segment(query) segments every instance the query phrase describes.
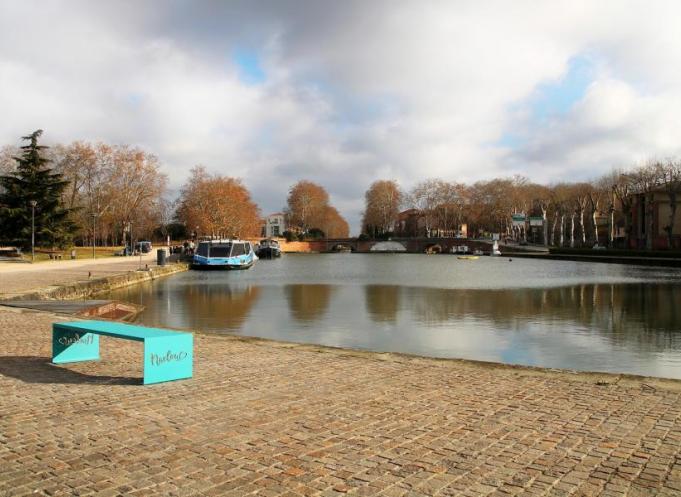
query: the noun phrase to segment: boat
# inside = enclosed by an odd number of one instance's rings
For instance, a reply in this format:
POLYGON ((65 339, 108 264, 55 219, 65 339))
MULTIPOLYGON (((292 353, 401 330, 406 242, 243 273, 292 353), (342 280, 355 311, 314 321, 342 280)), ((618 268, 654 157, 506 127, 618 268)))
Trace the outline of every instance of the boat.
POLYGON ((344 244, 338 244, 334 246, 333 246, 331 250, 332 252, 337 253, 351 253, 352 251, 352 247, 348 245, 344 244))
POLYGON ((269 259, 279 257, 281 256, 281 250, 278 241, 271 239, 265 239, 260 241, 259 245, 256 251, 258 258, 264 259, 262 258, 269 259))
POLYGON ((475 255, 464 255, 456 257, 461 260, 475 260, 479 259, 479 256, 475 255))
POLYGON ((247 269, 251 267, 258 258, 253 249, 252 245, 249 241, 225 239, 200 241, 192 259, 192 269, 247 269))
POLYGON ((427 247, 426 248, 424 252, 426 253, 424 254, 439 254, 442 252, 442 248, 439 244, 435 244, 427 247))

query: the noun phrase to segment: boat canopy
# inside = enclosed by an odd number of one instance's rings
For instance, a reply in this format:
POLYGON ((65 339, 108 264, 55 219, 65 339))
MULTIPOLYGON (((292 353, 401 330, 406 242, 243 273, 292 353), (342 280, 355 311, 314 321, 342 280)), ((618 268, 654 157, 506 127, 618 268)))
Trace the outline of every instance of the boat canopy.
POLYGON ((251 247, 250 242, 240 241, 232 241, 228 242, 220 241, 204 241, 199 243, 197 251, 197 255, 204 257, 217 258, 222 258, 235 257, 248 254, 251 252, 251 247))

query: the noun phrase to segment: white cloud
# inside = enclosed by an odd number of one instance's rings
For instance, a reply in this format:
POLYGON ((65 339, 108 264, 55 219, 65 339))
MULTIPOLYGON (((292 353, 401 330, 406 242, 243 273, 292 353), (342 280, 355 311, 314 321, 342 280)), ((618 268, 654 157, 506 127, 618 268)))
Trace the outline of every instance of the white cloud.
POLYGON ((243 177, 265 211, 277 210, 284 204, 287 188, 301 177, 324 184, 343 213, 357 226, 364 190, 373 179, 391 177, 408 187, 427 176, 469 181, 518 172, 539 180, 585 178, 649 156, 679 154, 676 136, 681 114, 681 44, 674 42, 681 5, 673 1, 585 2, 379 2, 199 2, 171 4, 160 2, 4 2, 0 7, 0 143, 16 143, 17 137, 41 126, 50 140, 66 142, 79 139, 134 143, 153 151, 166 163, 174 186, 180 185, 190 167, 200 162, 215 171, 243 177), (599 60, 599 68, 583 97, 569 111, 540 124, 525 103, 540 84, 561 81, 571 58, 587 52, 599 60), (256 85, 243 83, 232 59, 233 50, 245 47, 258 54, 267 80, 256 85), (508 131, 524 137, 513 150, 493 145, 508 131))

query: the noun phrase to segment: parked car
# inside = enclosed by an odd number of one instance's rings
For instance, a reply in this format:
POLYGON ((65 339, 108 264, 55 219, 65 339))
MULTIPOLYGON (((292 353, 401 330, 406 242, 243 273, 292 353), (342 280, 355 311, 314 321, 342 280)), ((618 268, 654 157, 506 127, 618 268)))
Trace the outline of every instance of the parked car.
POLYGON ((152 248, 152 243, 149 241, 140 241, 136 243, 135 247, 135 251, 140 251, 143 253, 147 253, 151 252, 152 248))

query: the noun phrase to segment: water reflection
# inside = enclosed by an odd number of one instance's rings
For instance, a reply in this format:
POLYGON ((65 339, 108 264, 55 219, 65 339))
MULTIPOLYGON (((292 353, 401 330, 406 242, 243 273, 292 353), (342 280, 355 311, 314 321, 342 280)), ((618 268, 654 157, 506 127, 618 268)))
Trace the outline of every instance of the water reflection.
POLYGON ((208 285, 204 286, 185 286, 175 295, 177 302, 190 311, 187 313, 192 317, 191 326, 200 328, 207 327, 214 329, 239 330, 249 316, 253 306, 260 296, 261 289, 255 286, 217 287, 208 285))
POLYGON ((262 291, 260 287, 249 285, 227 287, 211 285, 173 285, 169 279, 156 284, 148 282, 132 287, 124 288, 110 293, 109 297, 113 299, 133 302, 145 307, 144 312, 137 318, 137 322, 184 328, 216 331, 220 330, 237 331, 241 329, 248 318, 262 291))
POLYGON ((431 356, 464 358, 573 369, 626 372, 681 378, 681 275, 671 272, 661 273, 638 268, 601 265, 594 268, 594 274, 607 283, 594 283, 587 267, 563 264, 542 266, 541 274, 533 262, 520 261, 505 265, 491 259, 485 266, 455 264, 448 257, 418 259, 430 277, 401 272, 405 257, 346 257, 332 265, 333 256, 291 256, 270 265, 262 264, 247 272, 208 274, 186 273, 112 293, 109 297, 146 305, 138 321, 142 324, 235 333, 268 338, 383 351, 398 351, 431 356), (546 269, 554 269, 552 285, 544 285, 546 269), (521 280, 523 274, 534 274, 534 280, 521 280), (531 282, 528 287, 517 288, 517 284, 531 282))
POLYGON ((321 319, 324 315, 329 305, 333 290, 333 286, 319 284, 309 285, 297 284, 295 285, 285 285, 284 291, 289 308, 291 317, 297 321, 305 323, 315 321, 321 319))
MULTIPOLYGON (((408 287, 400 290, 417 320, 426 324, 436 324, 467 317, 486 319, 505 327, 510 326, 518 321, 543 320, 563 320, 586 327, 619 331, 632 328, 655 332, 659 331, 678 332, 681 326, 679 306, 681 302, 681 286, 641 283, 622 285, 579 285, 567 287, 543 289, 477 290, 414 288, 408 287)), ((377 300, 376 294, 394 295, 397 287, 372 287, 372 299, 377 300)), ((395 310, 387 308, 383 319, 394 319, 395 310)), ((382 307, 374 307, 372 311, 379 313, 382 307)))
POLYGON ((397 315, 401 302, 401 289, 399 286, 389 285, 384 286, 378 285, 367 285, 364 287, 365 293, 365 302, 367 311, 372 320, 376 322, 384 322, 393 323, 396 321, 397 315))

